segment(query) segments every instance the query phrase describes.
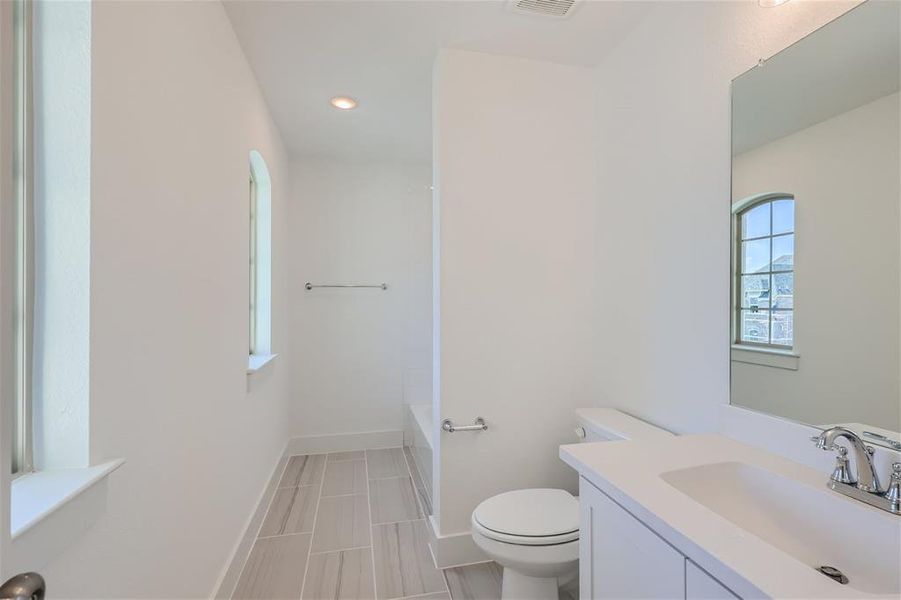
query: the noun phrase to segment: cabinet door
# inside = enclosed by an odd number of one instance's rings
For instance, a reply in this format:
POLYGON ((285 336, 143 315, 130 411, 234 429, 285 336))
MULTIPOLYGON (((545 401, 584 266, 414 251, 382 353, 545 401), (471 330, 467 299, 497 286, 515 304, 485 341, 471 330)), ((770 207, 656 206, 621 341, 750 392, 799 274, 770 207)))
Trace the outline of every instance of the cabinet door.
POLYGON ((584 600, 642 598, 671 600, 685 597, 685 560, 683 556, 646 526, 614 502, 584 478, 580 478, 581 529, 580 534, 580 597, 584 600))
POLYGON ((733 593, 717 580, 698 567, 697 565, 690 560, 686 559, 686 600, 734 600, 739 597, 733 593))

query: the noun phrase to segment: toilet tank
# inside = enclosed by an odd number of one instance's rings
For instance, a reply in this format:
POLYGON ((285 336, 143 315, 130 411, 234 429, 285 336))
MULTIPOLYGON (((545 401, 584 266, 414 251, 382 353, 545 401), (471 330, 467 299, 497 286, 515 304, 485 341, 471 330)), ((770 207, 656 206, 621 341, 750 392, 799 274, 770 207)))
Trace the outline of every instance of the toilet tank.
POLYGON ((615 409, 607 408, 584 408, 576 410, 577 421, 576 434, 580 441, 589 442, 645 439, 659 437, 670 437, 674 435, 670 432, 615 409))

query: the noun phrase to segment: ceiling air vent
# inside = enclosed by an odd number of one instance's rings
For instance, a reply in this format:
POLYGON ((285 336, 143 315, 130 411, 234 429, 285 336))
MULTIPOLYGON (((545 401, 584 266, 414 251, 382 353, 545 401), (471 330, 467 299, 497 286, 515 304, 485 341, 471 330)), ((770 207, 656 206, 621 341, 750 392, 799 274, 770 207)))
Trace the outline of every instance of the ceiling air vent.
POLYGON ((562 18, 568 16, 572 11, 578 0, 510 0, 509 5, 510 9, 516 12, 562 18))

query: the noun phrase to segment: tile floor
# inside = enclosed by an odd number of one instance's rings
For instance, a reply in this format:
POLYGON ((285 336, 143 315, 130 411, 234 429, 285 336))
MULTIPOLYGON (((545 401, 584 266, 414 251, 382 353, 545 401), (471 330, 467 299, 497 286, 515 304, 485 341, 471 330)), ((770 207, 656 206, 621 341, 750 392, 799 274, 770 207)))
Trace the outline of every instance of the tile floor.
POLYGON ((422 481, 402 447, 323 455, 293 456, 288 461, 258 535, 239 579, 233 599, 354 599, 491 600, 500 598, 501 569, 493 562, 441 570, 435 567, 428 545, 429 533, 426 515, 430 510, 430 501, 418 483, 422 481))

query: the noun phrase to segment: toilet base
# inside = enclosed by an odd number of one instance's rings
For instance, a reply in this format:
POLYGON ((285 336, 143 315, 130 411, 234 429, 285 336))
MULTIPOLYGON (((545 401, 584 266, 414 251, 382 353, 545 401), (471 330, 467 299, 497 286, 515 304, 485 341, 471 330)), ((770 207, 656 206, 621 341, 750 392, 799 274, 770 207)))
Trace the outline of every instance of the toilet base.
POLYGON ((503 571, 502 590, 502 600, 557 600, 559 594, 557 577, 535 577, 522 574, 506 566, 503 571))
POLYGON ((579 540, 575 539, 569 542, 545 546, 520 545, 501 542, 488 538, 474 528, 472 537, 477 546, 483 550, 487 556, 499 564, 503 569, 502 584, 502 600, 558 600, 560 586, 578 585, 579 540))

